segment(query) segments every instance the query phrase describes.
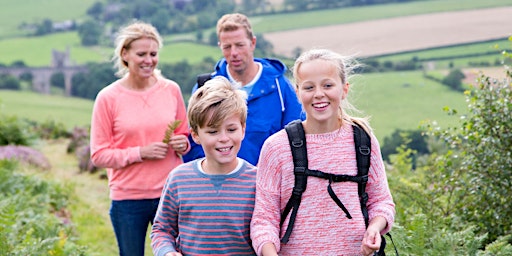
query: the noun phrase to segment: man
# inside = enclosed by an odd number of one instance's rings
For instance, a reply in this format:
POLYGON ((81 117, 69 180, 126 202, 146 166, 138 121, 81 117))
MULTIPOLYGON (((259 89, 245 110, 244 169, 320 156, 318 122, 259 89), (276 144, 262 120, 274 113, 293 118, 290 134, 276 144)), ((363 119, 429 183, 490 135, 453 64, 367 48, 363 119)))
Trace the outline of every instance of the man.
MULTIPOLYGON (((269 136, 282 129, 289 122, 296 119, 302 119, 302 106, 298 100, 291 82, 285 77, 286 67, 282 62, 276 59, 262 58, 254 58, 254 52, 256 45, 256 40, 247 17, 241 13, 225 14, 217 23, 217 35, 219 40, 218 44, 224 56, 216 65, 211 77, 223 76, 240 85, 240 89, 246 91, 248 95, 247 103, 248 111, 246 134, 238 155, 255 166, 258 162, 260 150, 264 142, 269 136)), ((191 140, 191 151, 182 157, 187 162, 204 156, 202 148, 191 140)), ((197 84, 192 91, 197 90, 197 84)))

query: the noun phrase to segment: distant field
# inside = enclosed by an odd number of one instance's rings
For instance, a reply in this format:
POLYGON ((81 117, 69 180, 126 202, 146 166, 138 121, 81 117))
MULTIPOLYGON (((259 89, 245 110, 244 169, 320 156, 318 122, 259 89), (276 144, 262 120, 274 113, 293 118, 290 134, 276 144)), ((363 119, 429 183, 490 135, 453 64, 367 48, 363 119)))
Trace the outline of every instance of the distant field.
POLYGON ((10 115, 15 115, 19 117, 40 122, 51 120, 64 124, 69 130, 76 126, 90 126, 91 113, 93 105, 93 101, 84 99, 49 95, 44 95, 32 92, 22 91, 0 90, 0 113, 10 115))
POLYGON ((422 121, 426 120, 435 121, 444 127, 456 124, 457 120, 453 117, 445 114, 442 109, 446 106, 457 109, 461 114, 466 111, 466 105, 463 93, 450 91, 447 87, 423 78, 421 71, 414 71, 412 72, 398 72, 366 74, 355 77, 351 80, 352 87, 349 94, 351 102, 359 109, 371 117, 371 124, 375 131, 376 135, 381 142, 385 136, 388 136, 397 129, 417 129, 422 121))
MULTIPOLYGON (((497 7, 508 6, 512 6, 511 0, 495 0, 491 1, 471 0, 428 0, 426 1, 417 1, 401 3, 378 5, 370 5, 359 7, 342 8, 336 9, 312 11, 296 13, 265 15, 261 16, 249 17, 253 26, 254 32, 263 33, 291 30, 350 23, 383 19, 400 17, 441 12, 446 12, 497 7)), ((330 36, 338 35, 343 38, 356 36, 358 34, 330 34, 330 36)))
POLYGON ((372 20, 354 23, 276 32, 264 34, 266 38, 274 45, 274 51, 279 54, 292 57, 294 49, 299 48, 306 50, 312 48, 329 48, 343 54, 362 56, 372 56, 444 46, 511 37, 512 32, 507 24, 512 24, 512 6, 452 12, 444 12, 378 20, 372 20))
POLYGON ((55 22, 59 22, 67 20, 72 20, 79 21, 86 17, 86 10, 99 0, 24 0, 20 1, 4 0, 0 0, 0 39, 7 37, 10 37, 23 35, 27 32, 18 29, 18 26, 23 23, 40 23, 45 19, 50 19, 55 22))
MULTIPOLYGON (((462 112, 466 105, 462 93, 454 92, 439 84, 424 79, 421 72, 394 72, 390 73, 366 74, 355 78, 351 82, 353 86, 350 93, 351 102, 368 115, 372 116, 371 123, 379 140, 389 135, 396 129, 417 129, 420 122, 427 119, 436 120, 441 124, 447 125, 454 123, 453 117, 448 116, 441 110, 446 105, 457 109, 462 112)), ((32 93, 0 90, 0 112, 43 122, 49 118, 62 122, 69 128, 90 124, 90 120, 93 102, 89 100, 43 95, 32 93)))
MULTIPOLYGON (((15 61, 22 61, 28 66, 51 66, 52 50, 64 51, 69 47, 71 60, 76 64, 84 64, 88 62, 109 62, 113 52, 113 48, 101 47, 82 47, 77 33, 73 32, 66 32, 39 37, 21 38, 17 38, 4 40, 0 40, 0 62, 6 65, 10 65, 15 61)), ((174 63, 185 59, 192 63, 196 63, 202 61, 204 57, 209 56, 215 59, 220 58, 221 54, 217 47, 184 42, 178 43, 168 43, 164 42, 164 46, 160 53, 160 61, 174 63)))
MULTIPOLYGON (((14 61, 20 60, 31 66, 46 66, 50 64, 52 48, 63 52, 69 45, 72 60, 79 65, 89 61, 97 62, 109 60, 113 49, 102 47, 85 48, 81 46, 79 37, 75 32, 56 34, 40 37, 2 39, 2 30, 17 31, 16 26, 24 21, 37 20, 42 16, 46 16, 55 21, 68 19, 68 17, 83 17, 87 9, 92 5, 93 1, 59 0, 48 0, 44 1, 28 0, 30 5, 24 5, 15 1, 0 0, 0 15, 0 25, 0 64, 9 65, 14 61), (14 17, 11 13, 18 13, 14 17), (49 9, 44 12, 39 11, 49 9)), ((307 42, 318 35, 301 32, 296 36, 285 36, 275 39, 276 33, 266 33, 274 31, 280 31, 276 34, 288 35, 285 30, 342 24, 409 15, 472 9, 479 9, 498 6, 512 6, 512 2, 508 0, 483 1, 477 0, 465 0, 464 4, 460 4, 460 0, 437 0, 433 1, 417 1, 406 3, 379 5, 295 13, 258 16, 250 17, 255 32, 261 33, 274 44, 276 52, 287 54, 298 46, 305 49, 309 46, 307 42)), ((215 59, 220 57, 220 53, 216 47, 187 43, 173 44, 180 39, 194 40, 194 33, 171 35, 165 37, 166 44, 162 53, 164 62, 180 61, 186 59, 190 62, 197 62, 208 56, 215 59)), ((330 37, 322 41, 339 46, 345 45, 344 50, 362 51, 358 47, 366 43, 376 43, 376 39, 368 38, 367 42, 350 44, 351 40, 362 40, 361 33, 370 29, 364 29, 360 31, 347 33, 331 32, 326 34, 330 37)), ((397 35, 387 34, 381 38, 393 38, 397 35)), ((385 45, 378 45, 373 49, 380 49, 385 45)), ((212 30, 205 30, 205 35, 209 34, 212 30)), ((404 47, 397 46, 401 50, 408 50, 404 47)), ((501 25, 505 30, 509 27, 501 25)), ((473 20, 474 16, 468 19, 473 20)))

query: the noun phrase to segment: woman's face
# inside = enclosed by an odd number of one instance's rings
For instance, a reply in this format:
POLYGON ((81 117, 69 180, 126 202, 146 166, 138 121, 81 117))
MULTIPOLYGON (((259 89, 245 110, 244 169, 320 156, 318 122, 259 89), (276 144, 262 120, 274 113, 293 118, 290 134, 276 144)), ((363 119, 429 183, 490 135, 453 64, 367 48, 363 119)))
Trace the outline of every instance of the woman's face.
POLYGON ((348 92, 348 84, 343 85, 336 66, 333 62, 319 59, 310 61, 301 64, 297 73, 297 92, 300 100, 307 115, 306 123, 313 125, 321 130, 332 130, 338 128, 339 112, 341 101, 348 92))
POLYGON ((142 38, 134 41, 130 44, 130 48, 123 50, 122 55, 123 60, 128 63, 128 67, 130 76, 134 76, 140 79, 146 79, 152 76, 154 70, 157 66, 158 62, 158 42, 152 39, 148 38, 142 38))

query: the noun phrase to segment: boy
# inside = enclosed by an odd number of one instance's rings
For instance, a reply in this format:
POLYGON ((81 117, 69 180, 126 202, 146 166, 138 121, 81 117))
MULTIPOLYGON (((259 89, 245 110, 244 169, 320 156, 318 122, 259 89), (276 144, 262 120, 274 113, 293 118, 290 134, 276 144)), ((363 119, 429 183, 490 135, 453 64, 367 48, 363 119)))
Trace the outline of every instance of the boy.
POLYGON ((236 89, 225 77, 215 77, 194 93, 190 98, 187 112, 192 139, 204 149, 205 157, 181 165, 171 172, 164 187, 151 234, 153 253, 158 256, 197 255, 211 254, 222 255, 255 255, 251 245, 249 228, 254 206, 256 167, 237 156, 245 131, 247 114, 246 95, 243 91, 236 89))

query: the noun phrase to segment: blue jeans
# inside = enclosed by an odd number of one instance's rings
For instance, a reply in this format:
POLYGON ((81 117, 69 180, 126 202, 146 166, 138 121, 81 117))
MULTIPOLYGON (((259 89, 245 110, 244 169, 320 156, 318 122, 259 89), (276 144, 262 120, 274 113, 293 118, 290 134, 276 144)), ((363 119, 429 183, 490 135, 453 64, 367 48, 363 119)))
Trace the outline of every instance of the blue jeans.
POLYGON ((119 255, 124 256, 144 256, 145 242, 147 230, 150 223, 152 224, 158 207, 159 199, 129 200, 112 200, 109 213, 119 248, 119 255))

